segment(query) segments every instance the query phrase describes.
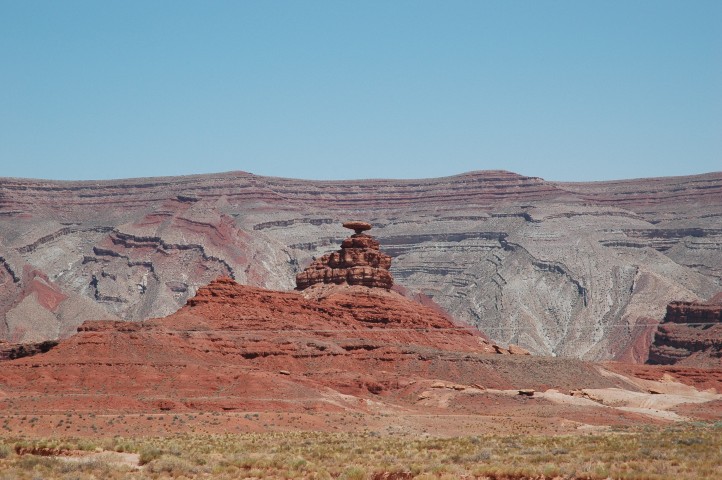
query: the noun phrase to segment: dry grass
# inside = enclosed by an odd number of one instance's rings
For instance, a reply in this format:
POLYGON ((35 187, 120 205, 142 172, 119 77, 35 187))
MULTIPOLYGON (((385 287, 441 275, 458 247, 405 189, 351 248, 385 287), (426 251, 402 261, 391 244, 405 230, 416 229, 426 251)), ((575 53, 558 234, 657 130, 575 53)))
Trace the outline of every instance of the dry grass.
POLYGON ((517 479, 567 478, 680 479, 722 478, 722 423, 712 424, 691 424, 620 431, 597 435, 538 436, 488 436, 441 438, 419 438, 408 436, 380 436, 372 434, 337 434, 308 432, 219 435, 184 435, 160 438, 75 439, 32 441, 16 438, 0 438, 0 480, 41 478, 51 480, 202 478, 225 479, 247 478, 368 479, 445 479, 468 478, 517 479), (99 451, 136 452, 142 466, 115 464, 97 453, 84 458, 77 451, 99 451), (33 450, 40 452, 73 453, 81 458, 71 462, 61 455, 41 456, 15 452, 33 450))

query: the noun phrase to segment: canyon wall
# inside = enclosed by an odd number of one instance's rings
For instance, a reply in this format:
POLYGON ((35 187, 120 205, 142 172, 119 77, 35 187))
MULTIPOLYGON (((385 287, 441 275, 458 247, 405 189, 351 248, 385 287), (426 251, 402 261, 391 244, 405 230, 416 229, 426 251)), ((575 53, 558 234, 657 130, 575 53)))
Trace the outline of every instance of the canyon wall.
POLYGON ((689 302, 673 301, 667 307, 667 312, 655 335, 649 354, 648 363, 656 364, 718 367, 722 361, 722 292, 707 302, 689 302))
POLYGON ((695 176, 588 183, 559 183, 495 170, 435 179, 408 180, 310 181, 255 176, 244 172, 192 176, 91 182, 66 182, 0 178, 0 338, 12 342, 37 342, 69 336, 86 319, 137 320, 168 315, 181 307, 196 290, 218 276, 227 275, 244 284, 283 290, 294 289, 296 276, 315 259, 336 250, 347 233, 340 224, 350 219, 370 222, 383 251, 393 258, 391 270, 395 283, 410 295, 428 297, 459 321, 476 325, 499 345, 517 344, 535 353, 600 360, 611 358, 644 362, 656 325, 671 300, 696 301, 722 291, 722 172, 695 176))

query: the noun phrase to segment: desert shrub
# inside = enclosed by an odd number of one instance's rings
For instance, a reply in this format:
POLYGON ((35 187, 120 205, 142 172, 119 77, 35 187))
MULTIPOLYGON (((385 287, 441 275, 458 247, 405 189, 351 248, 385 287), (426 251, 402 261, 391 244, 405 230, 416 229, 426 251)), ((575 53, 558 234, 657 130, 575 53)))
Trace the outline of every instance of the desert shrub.
POLYGON ((366 480, 367 476, 365 471, 360 467, 354 466, 348 468, 343 472, 339 478, 342 480, 366 480))
POLYGON ((111 450, 115 451, 119 453, 128 452, 137 452, 137 448, 131 440, 125 439, 121 437, 116 437, 109 442, 105 442, 102 448, 106 450, 111 450))
MULTIPOLYGON (((159 459, 163 455, 163 451, 157 448, 153 447, 146 447, 141 450, 139 457, 139 465, 145 465, 149 463, 154 460, 159 459)), ((122 452, 124 450, 118 450, 122 452)))
POLYGON ((186 460, 175 456, 163 455, 161 457, 152 461, 147 464, 147 470, 152 473, 167 473, 173 476, 190 475, 197 473, 197 469, 193 464, 186 460))
POLYGON ((4 444, 0 445, 0 459, 4 459, 11 455, 12 451, 12 449, 7 445, 4 444))
POLYGON ((95 450, 100 447, 99 443, 91 439, 79 439, 76 445, 77 449, 85 451, 91 451, 95 450))
POLYGON ((298 457, 288 462, 288 466, 293 470, 297 471, 306 470, 309 465, 307 460, 303 459, 305 458, 298 457))
POLYGON ((98 458, 94 458, 89 460, 71 461, 61 461, 56 468, 59 473, 72 473, 85 472, 92 473, 96 475, 101 475, 104 477, 108 477, 112 470, 112 468, 106 460, 98 458))
POLYGON ((56 468, 59 464, 60 461, 55 458, 51 457, 45 457, 33 455, 25 455, 20 458, 16 465, 21 469, 26 470, 32 470, 38 467, 52 468, 56 468))
POLYGON ((462 460, 466 463, 477 463, 487 461, 492 458, 492 452, 486 448, 485 450, 481 450, 477 452, 472 455, 466 457, 462 460))

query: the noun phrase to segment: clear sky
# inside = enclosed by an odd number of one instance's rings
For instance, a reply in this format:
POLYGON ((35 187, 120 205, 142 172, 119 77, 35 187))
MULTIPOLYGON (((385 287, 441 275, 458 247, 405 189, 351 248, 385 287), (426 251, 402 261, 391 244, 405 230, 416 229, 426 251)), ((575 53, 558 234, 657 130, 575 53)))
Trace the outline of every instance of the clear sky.
POLYGON ((722 170, 722 0, 525 1, 279 0, 240 1, 0 0, 0 176, 64 179, 103 179, 243 170, 262 175, 320 179, 437 177, 473 170, 503 169, 553 180, 594 180, 691 174, 722 170))

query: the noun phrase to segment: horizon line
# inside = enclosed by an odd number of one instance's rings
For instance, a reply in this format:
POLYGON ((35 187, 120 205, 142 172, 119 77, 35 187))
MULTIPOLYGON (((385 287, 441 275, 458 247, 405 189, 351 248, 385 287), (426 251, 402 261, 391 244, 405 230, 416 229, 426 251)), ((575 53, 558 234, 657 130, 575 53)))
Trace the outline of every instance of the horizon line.
POLYGON ((217 172, 195 173, 176 175, 167 175, 140 177, 128 177, 101 179, 59 179, 28 177, 6 177, 0 176, 0 183, 11 181, 47 182, 65 184, 78 184, 121 183, 141 181, 160 181, 172 179, 191 179, 201 177, 213 177, 230 175, 245 176, 279 180, 318 183, 338 183, 412 181, 427 181, 485 174, 501 174, 541 180, 548 183, 564 184, 614 183, 632 181, 700 177, 718 174, 722 174, 722 170, 718 170, 681 175, 669 175, 642 177, 620 178, 597 180, 555 180, 533 175, 527 175, 503 169, 489 169, 485 170, 471 170, 449 175, 434 177, 384 177, 333 179, 321 179, 290 177, 258 174, 243 170, 234 170, 217 172))

